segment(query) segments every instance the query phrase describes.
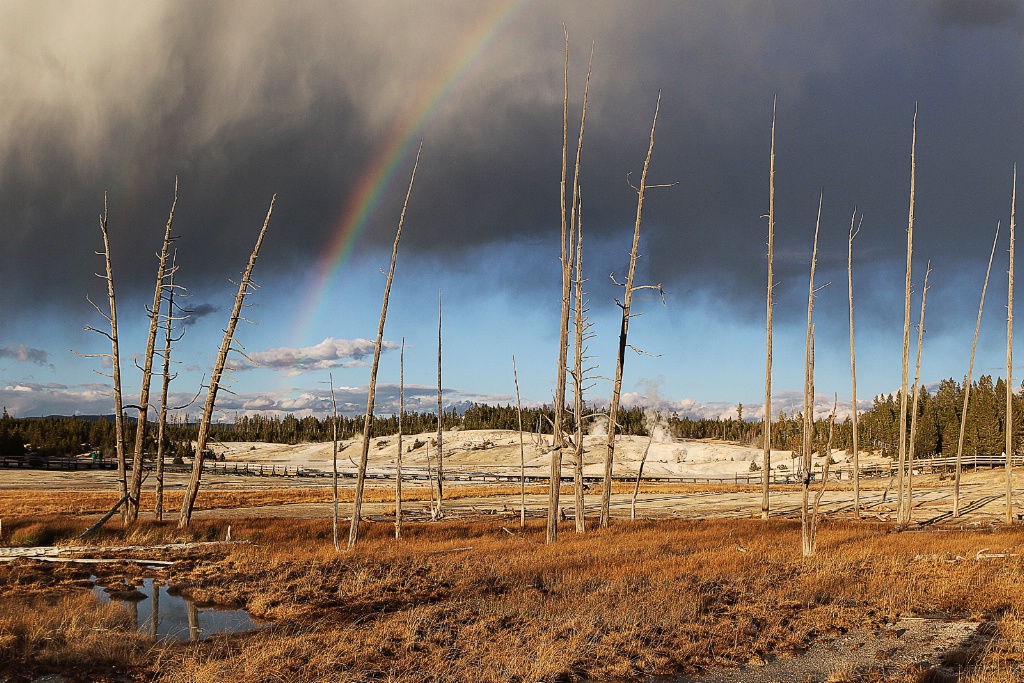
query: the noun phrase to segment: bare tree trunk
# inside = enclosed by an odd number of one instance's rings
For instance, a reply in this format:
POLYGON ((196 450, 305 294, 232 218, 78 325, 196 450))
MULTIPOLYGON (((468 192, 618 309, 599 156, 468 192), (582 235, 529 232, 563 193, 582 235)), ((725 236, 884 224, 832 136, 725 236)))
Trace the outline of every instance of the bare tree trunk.
POLYGON ((657 118, 660 107, 660 90, 659 93, 649 141, 649 146, 643 168, 639 186, 635 188, 638 195, 638 204, 628 273, 624 288, 623 302, 619 304, 622 311, 615 378, 609 412, 607 447, 605 461, 601 507, 600 526, 605 529, 610 523, 610 506, 611 486, 614 458, 614 442, 617 424, 617 413, 619 406, 630 313, 632 294, 637 289, 654 287, 646 285, 639 287, 633 285, 638 250, 643 204, 646 187, 646 180, 653 149, 657 118))
POLYGON ((574 386, 574 412, 576 424, 574 481, 575 507, 575 533, 584 533, 586 529, 585 514, 585 498, 583 477, 585 449, 583 423, 584 397, 584 373, 583 360, 585 351, 584 344, 588 337, 585 333, 589 326, 587 320, 587 307, 583 299, 582 254, 582 220, 580 204, 575 209, 575 223, 576 249, 574 263, 575 270, 574 347, 574 368, 572 374, 574 386))
POLYGON ((443 442, 443 417, 442 394, 442 308, 441 291, 439 289, 438 323, 438 373, 437 396, 438 421, 437 444, 437 490, 438 494, 436 511, 433 516, 437 519, 443 517, 443 442))
POLYGON ((813 555, 813 549, 811 531, 811 516, 809 495, 811 482, 813 475, 814 390, 814 329, 812 325, 805 355, 805 387, 803 425, 803 461, 801 523, 802 555, 806 557, 813 555))
MULTIPOLYGON (((105 267, 105 275, 96 275, 107 282, 108 306, 108 313, 103 312, 90 298, 86 298, 109 324, 110 333, 91 327, 84 328, 107 337, 111 343, 111 352, 109 356, 112 367, 110 376, 112 380, 115 408, 115 443, 117 462, 117 474, 119 498, 123 500, 128 497, 127 475, 125 449, 125 434, 120 367, 118 326, 117 322, 116 301, 109 241, 108 226, 107 195, 104 193, 104 212, 99 221, 104 247, 103 252, 96 252, 104 257, 105 267)), ((122 525, 127 522, 127 509, 122 507, 121 517, 122 525)))
POLYGON ((349 530, 348 549, 352 551, 358 539, 362 500, 367 466, 374 407, 376 381, 383 340, 389 296, 393 280, 399 244, 405 216, 414 181, 422 147, 422 143, 418 149, 397 230, 382 304, 368 389, 367 407, 364 422, 362 448, 358 470, 352 517, 349 530))
POLYGON ((427 465, 427 476, 429 488, 430 502, 430 514, 432 520, 436 520, 437 509, 435 503, 435 487, 436 483, 434 478, 430 455, 430 445, 428 441, 426 445, 426 451, 425 453, 427 465))
POLYGON ((335 551, 340 553, 339 526, 339 503, 337 458, 338 452, 338 418, 336 397, 333 385, 333 374, 329 372, 329 382, 333 409, 332 420, 332 538, 335 551))
POLYGON ((809 514, 809 489, 812 475, 813 435, 814 423, 813 419, 814 397, 814 341, 813 308, 816 291, 814 284, 816 265, 818 236, 819 232, 823 195, 820 195, 813 245, 809 280, 805 356, 805 375, 803 425, 803 464, 801 522, 802 549, 804 557, 813 554, 809 514))
POLYGON ((513 364, 514 381, 516 390, 518 422, 521 460, 520 464, 521 484, 521 498, 520 525, 521 529, 525 527, 526 504, 525 503, 525 450, 523 436, 522 410, 517 375, 514 353, 512 358, 513 364))
POLYGON ((913 500, 913 466, 915 454, 915 444, 917 433, 917 418, 919 398, 921 352, 923 341, 925 307, 928 288, 928 281, 930 273, 930 260, 927 265, 922 294, 916 361, 915 378, 913 390, 914 394, 908 452, 907 499, 903 524, 907 524, 912 520, 913 500))
POLYGON ((825 451, 825 460, 822 470, 822 480, 819 488, 815 495, 810 523, 809 540, 810 550, 810 554, 813 555, 816 547, 816 536, 818 528, 820 503, 827 486, 830 466, 831 464, 831 457, 837 401, 837 395, 829 419, 829 429, 827 443, 825 451))
POLYGON ((907 442, 907 417, 910 331, 912 258, 916 164, 916 128, 917 112, 915 107, 912 148, 909 215, 908 221, 905 290, 905 310, 903 335, 902 376, 900 400, 899 468, 898 475, 899 502, 897 508, 897 519, 902 519, 904 515, 905 496, 904 473, 906 464, 907 442))
POLYGON ((859 425, 856 384, 856 369, 854 337, 854 316, 852 266, 852 244, 859 231, 859 225, 855 231, 856 209, 854 209, 850 229, 848 245, 848 281, 850 338, 851 380, 852 404, 852 443, 854 499, 854 509, 856 518, 860 519, 861 515, 860 494, 859 439, 858 429, 859 425))
POLYGON ((562 457, 565 442, 562 431, 562 425, 564 421, 565 389, 567 370, 566 364, 572 274, 574 266, 574 241, 577 230, 577 212, 579 192, 579 176, 593 54, 592 48, 584 94, 577 150, 575 158, 571 213, 567 245, 565 214, 565 191, 566 173, 565 166, 567 147, 568 51, 566 55, 565 74, 563 136, 562 221, 562 251, 561 262, 563 279, 558 377, 556 388, 554 426, 555 437, 552 455, 552 478, 550 488, 547 533, 547 542, 553 542, 557 537, 562 457))
POLYGON ((233 309, 218 354, 209 384, 207 397, 202 418, 199 425, 196 448, 190 481, 186 490, 179 516, 178 528, 185 528, 189 525, 201 481, 202 471, 212 418, 217 395, 228 355, 234 341, 234 335, 246 295, 256 286, 251 279, 251 274, 257 259, 272 213, 276 198, 276 193, 272 198, 265 220, 240 282, 233 309))
POLYGON ((403 433, 404 395, 404 352, 405 340, 403 336, 400 353, 400 367, 398 431, 398 444, 396 464, 396 496, 395 519, 395 540, 401 539, 402 526, 403 520, 402 513, 402 466, 403 450, 402 439, 403 433))
POLYGON ((171 230, 177 198, 177 179, 176 177, 174 196, 159 257, 152 308, 148 311, 150 323, 143 369, 143 376, 140 393, 133 458, 133 468, 129 491, 128 514, 128 522, 133 523, 138 520, 142 480, 144 439, 148 420, 149 398, 157 332, 159 327, 159 314, 162 301, 165 277, 169 248, 172 241, 171 230))
POLYGON ((953 517, 960 517, 960 483, 962 467, 962 456, 965 437, 967 414, 975 356, 983 309, 990 273, 999 233, 999 223, 996 229, 980 300, 968 371, 963 391, 963 402, 955 469, 953 505, 953 517))
POLYGON ((1012 365, 1013 355, 1013 300, 1014 278, 1015 224, 1016 169, 1014 166, 1014 183, 1011 206, 1009 249, 1007 324, 1007 358, 1005 440, 1006 458, 1005 462, 1006 482, 1006 499, 1005 520, 1007 524, 1012 524, 1013 520, 1012 478, 1013 434, 1013 369, 1012 365))
POLYGON ((569 44, 567 30, 565 36, 562 168, 560 186, 561 208, 561 251, 562 293, 557 370, 555 392, 553 404, 553 447, 551 453, 550 484, 546 536, 546 542, 550 543, 556 540, 560 491, 562 448, 564 444, 562 433, 563 412, 565 403, 566 361, 568 338, 568 319, 570 303, 569 293, 571 268, 569 261, 571 247, 567 248, 568 232, 566 202, 568 126, 568 78, 569 44))
POLYGON ((653 441, 654 430, 652 428, 649 436, 649 440, 645 448, 639 465, 631 500, 631 520, 636 521, 636 505, 640 484, 645 463, 651 444, 653 441))
POLYGON ((165 345, 163 353, 163 362, 161 404, 158 422, 155 497, 155 516, 158 521, 163 521, 164 467, 164 461, 166 456, 164 444, 165 429, 167 420, 169 384, 175 378, 169 373, 172 343, 177 340, 173 338, 174 304, 176 261, 176 252, 170 270, 167 287, 167 312, 165 320, 165 345))
POLYGON ((767 520, 770 515, 771 434, 772 414, 771 416, 773 345, 773 260, 775 197, 775 138, 776 106, 773 100, 773 115, 771 137, 770 172, 767 266, 768 270, 767 283, 767 308, 765 394, 763 440, 762 501, 761 518, 767 520))

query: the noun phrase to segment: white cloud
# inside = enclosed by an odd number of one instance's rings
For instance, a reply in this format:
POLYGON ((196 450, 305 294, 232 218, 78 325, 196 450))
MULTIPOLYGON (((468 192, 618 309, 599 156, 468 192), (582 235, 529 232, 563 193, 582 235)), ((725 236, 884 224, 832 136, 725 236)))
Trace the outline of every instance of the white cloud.
MULTIPOLYGON (((351 340, 337 339, 329 337, 314 346, 297 348, 281 347, 248 354, 251 359, 260 367, 277 370, 285 370, 291 376, 318 370, 325 370, 342 367, 365 367, 366 363, 362 359, 373 354, 375 342, 362 338, 351 340)), ((396 349, 399 345, 385 340, 381 346, 385 349, 396 349)), ((250 370, 253 366, 245 364, 236 369, 240 370, 250 370)))

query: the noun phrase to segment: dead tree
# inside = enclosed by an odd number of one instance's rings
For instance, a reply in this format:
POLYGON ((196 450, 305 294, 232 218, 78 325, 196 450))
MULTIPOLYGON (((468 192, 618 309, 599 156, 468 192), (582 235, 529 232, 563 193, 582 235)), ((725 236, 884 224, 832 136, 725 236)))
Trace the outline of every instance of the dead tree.
POLYGON ((997 226, 981 295, 969 364, 968 372, 965 381, 963 393, 963 401, 960 425, 960 429, 955 467, 953 505, 953 517, 960 517, 960 485, 962 466, 962 456, 964 443, 968 408, 974 363, 979 332, 986 292, 1000 228, 998 221, 997 226))
POLYGON ((816 537, 819 519, 820 503, 827 486, 830 468, 835 419, 837 406, 837 396, 836 394, 832 411, 830 415, 828 437, 825 452, 825 459, 822 469, 822 477, 819 489, 815 494, 809 529, 809 542, 810 552, 804 556, 813 555, 816 547, 816 537))
POLYGON ((555 411, 553 431, 555 435, 552 454, 547 530, 547 542, 553 542, 557 537, 562 461, 562 457, 565 441, 562 429, 564 418, 566 376, 568 372, 567 367, 568 332, 571 295, 571 286, 575 257, 574 241, 576 236, 578 219, 577 212, 579 197, 579 176, 593 54, 593 45, 587 76, 583 101, 577 149, 575 159, 572 198, 572 205, 568 235, 565 217, 565 200, 567 133, 568 67, 568 37, 566 33, 566 48, 563 132, 563 149, 561 257, 562 277, 562 303, 560 323, 560 340, 558 374, 554 404, 555 411))
POLYGON ((907 524, 912 520, 913 496, 913 466, 915 454, 915 444, 917 433, 918 407, 919 399, 921 351, 923 341, 925 308, 927 292, 929 287, 928 282, 930 271, 930 260, 927 266, 922 293, 920 319, 918 333, 915 375, 913 390, 914 396, 912 408, 912 414, 909 440, 906 503, 902 523, 907 524))
MULTIPOLYGON (((104 257, 105 273, 95 275, 106 281, 109 309, 105 312, 86 295, 87 300, 108 323, 110 332, 89 326, 86 330, 95 332, 107 338, 111 344, 111 354, 76 354, 85 357, 96 357, 109 358, 111 365, 111 374, 96 372, 112 379, 115 414, 115 445, 117 461, 117 475, 119 498, 122 502, 128 498, 128 489, 125 447, 125 434, 120 367, 119 346, 116 300, 109 243, 108 224, 107 195, 104 193, 104 213, 98 220, 104 247, 103 251, 95 253, 104 257)), ((127 508, 121 508, 121 524, 127 523, 127 508)), ((101 521, 106 522, 117 508, 101 521)))
POLYGON ((143 464, 143 449, 149 410, 149 398, 157 334, 159 327, 159 313, 164 290, 169 250, 172 241, 171 232, 178 192, 178 184, 176 177, 174 196, 166 225, 161 250, 158 257, 158 266, 152 306, 148 311, 150 322, 143 365, 141 369, 143 374, 140 392, 132 466, 132 476, 129 489, 128 514, 129 524, 137 521, 139 513, 143 464))
POLYGON ((437 410, 438 417, 437 446, 437 507, 432 516, 437 520, 443 517, 443 440, 443 418, 442 395, 442 301, 441 292, 439 289, 438 314, 438 353, 437 410))
POLYGON ((764 407, 762 497, 761 517, 766 520, 770 517, 771 433, 772 416, 771 411, 772 383, 773 345, 773 257, 775 206, 775 142, 776 104, 773 100, 773 114, 771 138, 768 228, 767 259, 767 311, 766 340, 765 402, 764 407))
POLYGON ((551 544, 557 537, 557 529, 561 473, 561 463, 563 442, 562 427, 565 387, 567 370, 566 365, 568 338, 568 320, 570 304, 570 283, 571 269, 568 257, 572 249, 567 247, 568 230, 566 201, 568 132, 568 78, 569 48, 568 32, 563 28, 565 39, 565 48, 563 102, 563 132, 562 163, 560 187, 561 211, 561 258, 562 290, 557 371, 555 393, 553 404, 553 439, 551 457, 550 485, 546 534, 546 541, 551 544))
POLYGON ((403 337, 401 342, 400 359, 399 396, 398 431, 396 468, 396 495, 395 518, 395 540, 401 539, 403 518, 402 507, 402 469, 403 447, 402 443, 403 429, 402 421, 404 412, 404 354, 405 338, 403 337))
POLYGON ((525 502, 525 450, 523 432, 522 412, 519 388, 517 376, 515 357, 513 353, 512 359, 514 380, 516 393, 521 462, 520 463, 521 499, 520 522, 520 529, 525 528, 526 505, 525 502))
POLYGON ((590 358, 586 344, 594 335, 590 332, 591 324, 589 320, 589 300, 584 300, 582 265, 582 228, 581 201, 578 201, 575 213, 575 244, 576 248, 574 260, 575 277, 574 306, 574 366, 571 372, 574 390, 574 413, 576 424, 574 451, 575 466, 574 471, 575 525, 577 533, 584 533, 586 529, 585 514, 585 496, 583 479, 585 446, 585 438, 583 426, 584 394, 589 387, 585 385, 589 374, 598 366, 584 367, 584 361, 590 358))
POLYGON ((614 444, 625 354, 627 347, 639 352, 636 348, 628 345, 627 338, 633 292, 643 289, 656 289, 663 295, 662 285, 633 285, 638 251, 643 204, 646 189, 665 185, 647 185, 646 180, 654 145, 654 139, 658 113, 660 106, 660 90, 659 92, 649 140, 649 146, 643 167, 639 186, 633 187, 638 196, 638 203, 628 273, 625 283, 617 283, 612 272, 611 279, 617 285, 623 287, 623 301, 615 300, 622 312, 615 376, 608 420, 608 434, 604 466, 604 472, 600 519, 602 529, 610 524, 610 506, 611 486, 614 458, 614 444))
POLYGON ((856 367, 854 337, 854 314, 852 268, 852 250, 853 242, 860 229, 859 225, 854 229, 856 218, 856 207, 852 215, 848 244, 848 282, 851 374, 852 409, 852 452, 854 476, 854 508, 855 516, 859 519, 861 514, 860 497, 859 437, 858 429, 859 425, 856 384, 856 367))
POLYGON ((430 455, 430 443, 428 442, 425 448, 425 455, 427 466, 427 477, 429 486, 430 506, 430 514, 432 520, 436 520, 437 509, 435 505, 435 488, 436 482, 434 478, 430 455))
POLYGON ((639 464, 633 492, 632 493, 630 509, 631 513, 631 520, 636 521, 636 504, 644 467, 654 436, 654 427, 650 428, 649 440, 644 450, 639 464))
POLYGON ((352 517, 349 530, 348 549, 352 550, 357 542, 358 538, 363 492, 367 467, 373 417, 376 381, 382 347, 389 296, 393 280, 399 244, 409 199, 413 186, 422 146, 421 142, 415 159, 410 180, 399 221, 384 292, 368 388, 367 408, 364 420, 363 438, 357 478, 352 517))
POLYGON ((167 311, 164 315, 165 343, 161 354, 163 359, 161 401, 158 422, 154 516, 159 521, 163 521, 164 467, 166 454, 165 449, 165 433, 168 410, 168 395, 170 382, 176 378, 177 374, 170 374, 171 352, 172 344, 181 340, 184 334, 174 337, 173 321, 186 319, 188 315, 176 316, 175 292, 180 286, 175 284, 175 276, 177 269, 175 251, 168 274, 168 281, 165 286, 167 303, 167 311))
POLYGON ((1006 388, 1005 447, 1006 497, 1005 518, 1006 524, 1012 524, 1013 518, 1012 484, 1013 428, 1013 374, 1012 370, 1013 350, 1013 301, 1014 279, 1015 223, 1016 170, 1014 165, 1014 173, 1011 206, 1009 250, 1007 322, 1007 352, 1006 365, 1007 369, 1006 388))
POLYGON ((809 490, 812 474, 813 435, 814 423, 813 419, 814 397, 814 339, 813 310, 814 300, 818 289, 815 289, 815 277, 817 250, 823 195, 820 195, 812 252, 809 280, 805 353, 805 377, 803 411, 803 462, 801 524, 803 556, 811 556, 813 549, 809 515, 809 490))
POLYGON ((916 129, 917 111, 915 106, 911 160, 910 200, 907 234, 907 245, 905 287, 905 310, 903 335, 902 376, 900 399, 900 416, 898 488, 900 493, 897 514, 898 520, 905 514, 902 508, 904 501, 904 470, 906 465, 907 443, 907 414, 909 371, 909 355, 910 335, 912 258, 916 164, 916 129))
POLYGON ((329 372, 329 384, 333 409, 332 420, 332 532, 333 544, 336 552, 340 552, 339 527, 339 506, 338 473, 337 457, 338 453, 338 418, 336 397, 333 385, 333 374, 329 372))
POLYGON ((251 277, 272 213, 276 198, 276 193, 272 198, 268 211, 247 265, 239 282, 234 305, 222 341, 209 383, 204 411, 198 429, 196 450, 193 462, 191 477, 183 499, 179 517, 178 528, 185 528, 189 525, 200 486, 205 455, 215 403, 222 381, 228 354, 232 349, 244 355, 243 351, 236 347, 235 330, 240 319, 245 298, 256 286, 251 277))

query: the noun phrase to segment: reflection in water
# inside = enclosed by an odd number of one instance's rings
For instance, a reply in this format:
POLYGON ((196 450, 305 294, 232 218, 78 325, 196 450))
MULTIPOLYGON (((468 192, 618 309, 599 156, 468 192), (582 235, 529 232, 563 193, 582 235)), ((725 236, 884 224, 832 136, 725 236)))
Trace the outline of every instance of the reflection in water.
MULTIPOLYGON (((148 635, 155 640, 198 641, 216 633, 249 631, 260 627, 244 610, 238 609, 199 608, 193 601, 182 596, 168 594, 166 582, 157 583, 151 578, 146 578, 138 589, 145 597, 140 600, 119 600, 133 618, 139 632, 148 635)), ((93 588, 93 593, 103 602, 110 602, 112 598, 98 585, 93 588)))
MULTIPOLYGON (((155 640, 158 638, 158 632, 157 627, 159 620, 159 602, 160 590, 155 591, 151 591, 152 609, 152 617, 149 621, 151 626, 150 633, 150 637, 155 640)), ((138 623, 137 616, 136 618, 136 624, 138 623)))
POLYGON ((202 632, 199 625, 198 609, 193 601, 186 601, 189 633, 189 641, 195 641, 199 640, 202 632))

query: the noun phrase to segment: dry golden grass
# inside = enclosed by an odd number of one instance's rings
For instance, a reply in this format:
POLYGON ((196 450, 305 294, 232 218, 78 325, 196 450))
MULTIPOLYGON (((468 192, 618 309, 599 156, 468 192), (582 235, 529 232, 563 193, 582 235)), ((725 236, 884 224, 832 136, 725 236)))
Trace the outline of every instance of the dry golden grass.
MULTIPOLYGON (((96 491, 9 489, 0 494, 0 517, 28 515, 80 515, 105 513, 118 501, 116 491, 96 491)), ((205 487, 200 489, 195 509, 229 509, 302 503, 330 503, 333 495, 329 486, 297 487, 245 488, 205 487)), ((674 484, 644 483, 640 492, 668 494, 751 492, 761 491, 757 486, 712 483, 674 484)), ((519 484, 481 484, 477 485, 450 485, 445 488, 445 500, 505 496, 519 497, 519 484)), ((394 487, 366 487, 363 501, 370 503, 385 503, 394 501, 394 487)), ((431 496, 428 487, 404 485, 403 500, 410 502, 427 502, 431 496)), ((166 491, 164 502, 165 514, 172 517, 181 505, 182 491, 166 491)), ((612 485, 612 492, 618 494, 632 494, 633 484, 620 482, 612 485)), ((549 487, 545 484, 526 486, 527 495, 547 495, 549 487)), ((155 504, 153 492, 143 492, 142 511, 151 511, 155 504)), ((342 503, 352 503, 354 492, 352 488, 340 488, 338 497, 342 503)), ((798 485, 777 486, 775 490, 799 490, 798 485)), ((595 485, 587 495, 599 496, 601 485, 595 485)), ((563 495, 571 495, 572 486, 563 486, 563 495)))
MULTIPOLYGON (((969 679, 975 683, 1019 680, 1024 646, 1024 562, 1020 557, 977 561, 972 558, 982 547, 994 552, 1024 544, 1024 531, 1016 529, 901 534, 882 524, 827 523, 822 529, 817 557, 805 561, 799 554, 799 525, 786 521, 730 520, 617 523, 610 529, 576 536, 567 525, 558 544, 544 545, 542 523, 532 523, 523 534, 509 535, 494 521, 408 524, 403 541, 393 541, 391 524, 367 524, 359 547, 352 553, 335 553, 330 543, 330 523, 322 520, 236 519, 195 522, 185 537, 171 525, 141 524, 131 531, 104 530, 103 545, 220 537, 230 520, 234 538, 252 540, 252 545, 226 546, 186 556, 171 575, 171 583, 201 601, 241 605, 275 625, 257 633, 214 638, 200 645, 131 649, 118 655, 134 674, 162 681, 481 681, 630 680, 797 653, 816 637, 910 615, 945 615, 991 622, 998 633, 969 679)), ((0 604, 57 586, 69 589, 79 579, 21 562, 0 569, 0 604)), ((40 667, 64 647, 70 658, 81 656, 64 638, 35 658, 30 649, 40 642, 17 634, 21 667, 40 667)), ((930 674, 914 667, 870 680, 921 683, 930 674)), ((0 647, 7 647, 16 627, 0 619, 0 647)), ((84 528, 85 520, 67 523, 51 535, 57 537, 84 528)), ((15 521, 45 536, 43 519, 15 521)), ((65 604, 65 612, 90 611, 89 604, 65 604)), ((82 623, 100 623, 98 614, 78 617, 82 623)))
POLYGON ((60 590, 52 593, 21 595, 5 595, 0 606, 0 673, 20 673, 25 671, 83 673, 86 680, 97 680, 95 674, 101 672, 106 675, 141 669, 147 665, 151 645, 134 632, 134 626, 125 610, 113 604, 99 605, 92 595, 82 590, 72 592, 60 590))

